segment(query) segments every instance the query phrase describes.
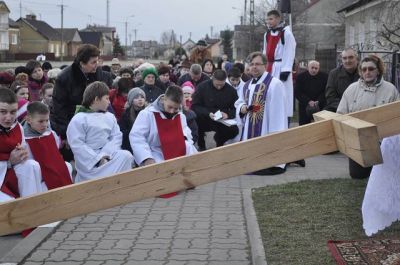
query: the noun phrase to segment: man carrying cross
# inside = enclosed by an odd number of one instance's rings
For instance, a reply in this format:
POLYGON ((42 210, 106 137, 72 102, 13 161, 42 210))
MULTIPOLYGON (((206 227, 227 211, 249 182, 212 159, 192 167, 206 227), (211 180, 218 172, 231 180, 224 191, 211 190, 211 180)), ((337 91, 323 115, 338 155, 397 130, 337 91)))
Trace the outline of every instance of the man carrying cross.
MULTIPOLYGON (((250 71, 253 78, 246 82, 243 88, 243 92, 239 94, 239 99, 236 101, 235 106, 238 114, 243 120, 244 125, 241 137, 241 141, 257 137, 266 135, 270 133, 282 131, 287 129, 287 103, 284 90, 284 85, 279 79, 275 78, 269 73, 264 70, 267 63, 267 57, 260 52, 255 52, 249 55, 250 67, 250 71)), ((286 169, 284 164, 269 168, 254 172, 254 174, 267 175, 272 175, 284 173, 286 169)))

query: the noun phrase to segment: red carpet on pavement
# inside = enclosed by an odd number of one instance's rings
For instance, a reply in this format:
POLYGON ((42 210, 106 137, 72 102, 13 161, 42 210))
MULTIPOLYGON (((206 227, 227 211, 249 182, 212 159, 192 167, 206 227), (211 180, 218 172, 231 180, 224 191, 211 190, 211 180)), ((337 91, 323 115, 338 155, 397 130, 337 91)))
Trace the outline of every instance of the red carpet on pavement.
POLYGON ((328 247, 338 265, 400 265, 400 239, 366 239, 368 240, 352 241, 328 241, 328 247))

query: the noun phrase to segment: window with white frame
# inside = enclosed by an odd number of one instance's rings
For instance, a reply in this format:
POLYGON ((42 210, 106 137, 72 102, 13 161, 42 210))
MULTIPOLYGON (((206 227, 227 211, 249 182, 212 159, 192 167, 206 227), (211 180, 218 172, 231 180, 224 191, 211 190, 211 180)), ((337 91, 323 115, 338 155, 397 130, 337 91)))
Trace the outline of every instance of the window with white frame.
POLYGON ((11 44, 13 45, 17 45, 18 43, 18 34, 16 33, 12 33, 11 36, 11 44))

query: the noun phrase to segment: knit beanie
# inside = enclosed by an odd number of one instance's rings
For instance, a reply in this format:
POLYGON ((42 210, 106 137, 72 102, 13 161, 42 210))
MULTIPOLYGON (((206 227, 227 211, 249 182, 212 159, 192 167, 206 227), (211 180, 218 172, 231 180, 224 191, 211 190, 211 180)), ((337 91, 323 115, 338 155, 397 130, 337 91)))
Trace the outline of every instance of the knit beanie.
POLYGON ((142 78, 145 79, 147 75, 152 74, 156 77, 154 78, 158 78, 158 74, 156 69, 154 68, 148 68, 144 70, 142 74, 142 78))
POLYGON ((193 82, 187 81, 182 84, 182 89, 183 93, 188 93, 193 94, 195 91, 194 85, 191 83, 193 82))
POLYGON ((130 107, 132 102, 133 102, 133 99, 138 98, 136 97, 142 96, 145 100, 146 98, 145 92, 141 89, 142 88, 136 87, 132 89, 129 92, 127 97, 126 108, 130 107))

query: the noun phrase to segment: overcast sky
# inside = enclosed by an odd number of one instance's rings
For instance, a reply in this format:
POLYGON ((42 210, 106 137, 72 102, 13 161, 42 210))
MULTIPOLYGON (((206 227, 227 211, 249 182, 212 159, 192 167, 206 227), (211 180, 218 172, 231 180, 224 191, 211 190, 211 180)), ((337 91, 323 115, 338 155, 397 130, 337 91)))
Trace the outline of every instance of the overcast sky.
MULTIPOLYGON (((160 41, 160 35, 164 31, 173 29, 177 35, 178 41, 181 34, 184 43, 189 37, 189 32, 192 32, 192 38, 195 42, 200 38, 204 37, 207 32, 210 36, 211 26, 213 26, 214 33, 227 28, 233 29, 233 25, 240 24, 240 18, 244 5, 244 0, 127 0, 110 0, 110 25, 116 27, 119 36, 122 44, 125 44, 125 21, 128 21, 128 41, 131 33, 131 40, 134 41, 134 34, 133 30, 137 28, 137 40, 155 40, 160 41)), ((64 14, 64 27, 76 27, 81 29, 90 23, 106 25, 106 0, 64 0, 65 9, 64 14)), ((22 15, 24 18, 27 13, 35 13, 39 19, 43 20, 54 27, 61 27, 60 8, 61 0, 4 0, 11 11, 10 18, 17 20, 20 16, 20 2, 22 2, 22 15)))

